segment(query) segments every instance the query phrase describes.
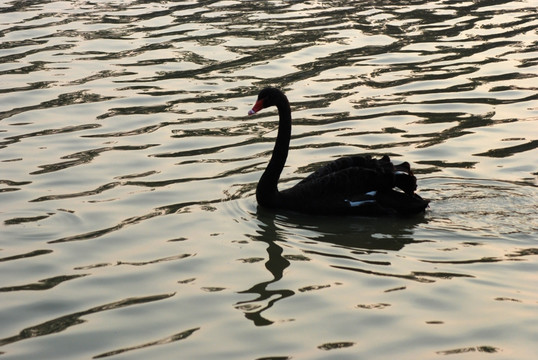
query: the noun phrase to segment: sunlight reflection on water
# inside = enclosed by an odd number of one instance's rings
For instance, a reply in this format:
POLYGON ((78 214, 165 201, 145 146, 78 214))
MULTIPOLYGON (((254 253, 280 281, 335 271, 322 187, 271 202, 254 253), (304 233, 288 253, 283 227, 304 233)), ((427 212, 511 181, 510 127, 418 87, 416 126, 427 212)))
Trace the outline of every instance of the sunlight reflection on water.
POLYGON ((533 359, 536 352, 537 256, 537 175, 536 6, 530 1, 442 2, 402 2, 330 1, 86 2, 4 2, 0 6, 0 354, 7 359, 38 358, 174 357, 218 359, 426 358, 448 355, 533 359), (419 180, 419 194, 433 201, 425 215, 409 219, 388 219, 316 217, 267 211, 255 205, 254 191, 277 134, 276 112, 269 110, 252 117, 245 116, 260 89, 268 85, 281 87, 290 99, 294 117, 290 153, 280 181, 283 189, 330 160, 349 154, 389 155, 395 162, 410 161, 419 180))

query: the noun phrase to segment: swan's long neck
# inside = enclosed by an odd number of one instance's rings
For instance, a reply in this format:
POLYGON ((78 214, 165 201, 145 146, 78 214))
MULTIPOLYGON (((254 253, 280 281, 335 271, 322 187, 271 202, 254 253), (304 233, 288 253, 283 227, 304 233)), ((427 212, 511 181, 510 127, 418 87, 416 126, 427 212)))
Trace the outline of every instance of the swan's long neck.
POLYGON ((279 116, 279 126, 276 140, 272 155, 268 165, 258 183, 256 193, 257 200, 260 205, 267 207, 274 207, 280 205, 281 197, 278 188, 278 181, 284 166, 287 158, 291 133, 291 110, 287 98, 284 96, 277 104, 279 116))

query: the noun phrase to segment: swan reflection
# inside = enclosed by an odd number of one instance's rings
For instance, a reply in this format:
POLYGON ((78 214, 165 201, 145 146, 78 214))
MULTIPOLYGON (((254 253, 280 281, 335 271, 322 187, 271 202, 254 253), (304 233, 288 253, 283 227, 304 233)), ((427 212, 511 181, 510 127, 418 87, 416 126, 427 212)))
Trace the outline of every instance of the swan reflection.
POLYGON ((269 290, 268 288, 271 284, 276 283, 281 280, 285 269, 290 266, 290 262, 282 256, 283 248, 277 244, 280 242, 285 241, 285 237, 278 231, 273 219, 260 214, 257 218, 260 222, 256 235, 247 235, 251 240, 265 242, 267 246, 266 250, 268 255, 268 259, 265 263, 265 268, 272 274, 272 279, 270 280, 255 284, 247 290, 238 292, 244 294, 253 294, 257 296, 252 300, 242 301, 235 304, 236 308, 243 310, 246 318, 254 322, 255 326, 263 326, 272 324, 274 321, 268 319, 261 314, 270 308, 278 301, 296 294, 293 290, 285 289, 269 290))
POLYGON ((254 284, 249 288, 237 293, 244 294, 253 294, 253 299, 237 302, 234 307, 244 312, 246 318, 250 320, 257 326, 264 326, 273 324, 275 320, 269 318, 265 313, 279 301, 294 295, 302 289, 293 289, 279 288, 277 284, 284 277, 284 272, 291 264, 289 260, 308 260, 312 257, 318 256, 331 258, 344 257, 364 263, 378 265, 390 265, 367 260, 356 259, 356 256, 385 251, 398 251, 408 244, 421 242, 413 239, 413 232, 416 225, 425 221, 423 216, 406 219, 382 219, 359 217, 311 216, 290 212, 277 214, 273 211, 259 207, 253 216, 257 221, 256 234, 245 234, 249 239, 267 244, 266 250, 267 256, 264 266, 271 273, 271 279, 254 284), (348 256, 341 255, 341 251, 327 252, 327 247, 320 247, 320 251, 299 249, 305 256, 292 256, 283 254, 283 243, 289 243, 293 247, 316 242, 328 243, 347 252, 348 256))

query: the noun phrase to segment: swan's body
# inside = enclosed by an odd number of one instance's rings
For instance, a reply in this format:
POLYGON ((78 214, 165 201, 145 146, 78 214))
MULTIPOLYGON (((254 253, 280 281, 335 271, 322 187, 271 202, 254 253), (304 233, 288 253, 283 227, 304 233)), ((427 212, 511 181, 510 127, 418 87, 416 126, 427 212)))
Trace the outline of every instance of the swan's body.
POLYGON ((422 213, 428 205, 428 201, 415 194, 416 180, 407 162, 394 166, 387 155, 377 161, 368 156, 354 156, 341 158, 329 163, 308 176, 293 187, 280 191, 278 189, 278 181, 287 158, 291 133, 291 109, 287 98, 279 89, 267 88, 260 92, 257 102, 249 113, 251 115, 266 107, 276 106, 279 114, 279 128, 271 159, 257 186, 256 193, 258 204, 264 207, 289 210, 314 214, 351 214, 373 216, 395 214, 406 215, 422 213))

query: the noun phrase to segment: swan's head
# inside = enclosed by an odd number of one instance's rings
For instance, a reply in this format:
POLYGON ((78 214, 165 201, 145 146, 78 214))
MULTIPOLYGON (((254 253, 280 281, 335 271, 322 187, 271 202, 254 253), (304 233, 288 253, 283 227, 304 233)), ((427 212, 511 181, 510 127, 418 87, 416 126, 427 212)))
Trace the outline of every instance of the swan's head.
POLYGON ((252 109, 247 114, 252 115, 264 108, 282 104, 287 104, 288 102, 286 97, 279 89, 268 87, 260 91, 258 98, 252 109))

